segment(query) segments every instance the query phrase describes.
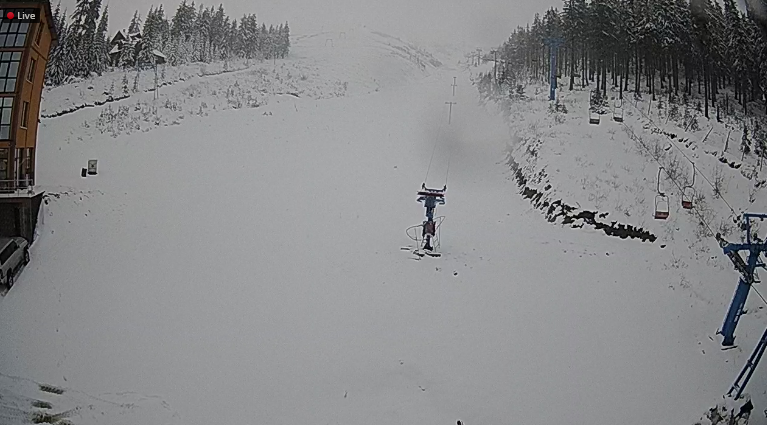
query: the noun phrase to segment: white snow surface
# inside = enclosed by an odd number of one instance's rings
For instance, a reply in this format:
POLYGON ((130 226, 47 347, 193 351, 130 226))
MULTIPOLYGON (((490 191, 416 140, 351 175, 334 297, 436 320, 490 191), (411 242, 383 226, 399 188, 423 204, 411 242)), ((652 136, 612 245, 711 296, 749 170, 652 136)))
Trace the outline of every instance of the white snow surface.
MULTIPOLYGON (((125 100, 42 121, 38 157, 39 183, 48 193, 30 263, 0 303, 0 417, 10 425, 22 423, 36 410, 33 400, 47 400, 73 424, 337 423, 502 424, 680 424, 693 423, 721 398, 744 363, 764 323, 745 314, 737 333, 742 348, 722 352, 716 334, 737 279, 716 250, 705 258, 648 244, 550 224, 521 197, 503 157, 516 132, 501 115, 481 105, 468 71, 446 67, 422 67, 389 45, 386 37, 357 30, 325 47, 329 35, 296 37, 290 58, 216 76, 199 77, 164 87, 153 104, 151 93, 138 93, 125 100), (430 163, 427 186, 447 186, 441 257, 418 260, 399 248, 409 243, 403 230, 422 221, 423 207, 414 200, 430 163), (79 173, 89 159, 99 159, 99 175, 82 179, 79 173), (60 386, 62 395, 38 390, 38 383, 60 386), (446 101, 456 101, 450 126, 446 101), (683 267, 673 267, 672 258, 682 258, 683 267), (458 77, 455 97, 451 96, 453 77, 458 77)), ((45 92, 46 110, 52 113, 71 107, 77 88, 67 86, 45 92)), ((749 387, 758 413, 765 404, 763 372, 758 369, 749 387)), ((580 168, 600 171, 604 156, 580 168)), ((103 76, 90 84, 110 85, 103 76)))

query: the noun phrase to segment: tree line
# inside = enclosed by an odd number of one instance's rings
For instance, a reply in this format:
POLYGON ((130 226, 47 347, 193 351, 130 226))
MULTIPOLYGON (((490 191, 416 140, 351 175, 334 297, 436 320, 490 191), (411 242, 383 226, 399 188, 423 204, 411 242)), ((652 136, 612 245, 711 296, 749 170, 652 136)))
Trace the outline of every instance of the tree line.
POLYGON ((620 98, 627 92, 633 92, 636 97, 646 92, 654 101, 657 96, 668 96, 670 101, 679 96, 689 99, 696 90, 703 101, 702 111, 708 119, 712 109, 741 107, 745 114, 767 95, 767 35, 761 29, 765 26, 751 13, 743 13, 732 0, 655 0, 565 0, 563 10, 550 9, 542 16, 536 14, 531 25, 516 28, 499 49, 501 64, 498 81, 505 85, 513 97, 517 92, 518 83, 525 79, 548 79, 551 49, 557 49, 557 74, 568 77, 571 91, 577 82, 583 87, 594 85, 592 90, 603 97, 607 96, 607 86, 618 89, 620 98), (724 88, 731 88, 735 99, 730 99, 729 92, 724 88), (552 40, 562 42, 558 46, 552 40))
POLYGON ((157 50, 165 56, 168 64, 173 66, 193 62, 209 62, 237 58, 262 59, 283 58, 290 52, 290 30, 287 22, 276 26, 258 22, 255 14, 247 14, 238 20, 227 16, 222 5, 207 7, 183 0, 172 17, 166 16, 163 6, 151 7, 143 21, 137 10, 126 30, 121 30, 120 42, 113 45, 112 40, 117 31, 110 36, 108 32, 108 4, 102 8, 102 0, 77 0, 74 12, 69 16, 59 3, 52 14, 59 40, 50 53, 45 82, 52 85, 65 84, 71 77, 87 77, 95 74, 100 75, 111 67, 128 68, 142 68, 154 65, 153 51, 157 50))

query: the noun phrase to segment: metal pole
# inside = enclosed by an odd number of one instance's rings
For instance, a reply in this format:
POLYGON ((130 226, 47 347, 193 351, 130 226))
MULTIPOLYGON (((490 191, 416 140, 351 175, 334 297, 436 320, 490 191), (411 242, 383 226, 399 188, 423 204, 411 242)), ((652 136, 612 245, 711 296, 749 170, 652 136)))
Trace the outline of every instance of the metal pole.
POLYGON ((556 80, 556 50, 553 43, 550 46, 550 100, 551 101, 555 100, 556 80))
POLYGON ((556 71, 557 53, 558 47, 562 44, 562 40, 558 38, 546 38, 545 43, 549 46, 550 52, 550 93, 549 100, 551 101, 555 100, 556 96, 557 81, 556 80, 556 71))
POLYGON ((456 81, 457 77, 454 77, 454 81, 452 85, 452 94, 454 97, 455 93, 455 87, 457 86, 456 81))
POLYGON ((452 102, 453 101, 449 102, 444 102, 449 105, 449 124, 451 123, 452 107, 455 104, 457 104, 457 102, 452 102))

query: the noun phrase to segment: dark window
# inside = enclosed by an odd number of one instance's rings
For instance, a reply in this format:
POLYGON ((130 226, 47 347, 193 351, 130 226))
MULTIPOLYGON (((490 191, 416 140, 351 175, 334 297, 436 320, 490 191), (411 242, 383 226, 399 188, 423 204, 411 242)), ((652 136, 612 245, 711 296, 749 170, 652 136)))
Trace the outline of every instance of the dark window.
POLYGON ((31 185, 34 180, 34 166, 35 162, 34 153, 34 148, 27 148, 25 168, 25 179, 28 180, 30 185, 31 185))
POLYGON ((0 264, 4 264, 11 256, 16 250, 18 246, 15 241, 11 241, 0 254, 0 264))
POLYGON ((0 55, 0 92, 14 92, 16 88, 16 83, 21 57, 21 52, 2 52, 0 55))
POLYGON ((32 58, 30 61, 29 67, 27 75, 27 80, 31 82, 33 81, 34 76, 36 68, 36 59, 32 58))
POLYGON ((0 140, 10 140, 11 121, 13 104, 13 97, 5 97, 1 98, 2 102, 0 102, 0 140))
POLYGON ((0 47, 23 47, 25 44, 27 32, 29 28, 29 22, 19 22, 17 21, 11 22, 4 20, 0 25, 0 47))
POLYGON ((43 31, 43 24, 41 21, 38 25, 37 33, 35 39, 35 44, 38 45, 40 44, 41 39, 43 31))
POLYGON ((0 150, 0 181, 8 179, 8 169, 9 149, 5 148, 0 150))
POLYGON ((20 178, 21 174, 21 165, 24 159, 23 154, 25 149, 21 148, 16 148, 15 160, 16 166, 15 164, 16 179, 20 178))
POLYGON ((21 128, 27 128, 28 118, 29 106, 29 102, 24 101, 22 105, 21 128))

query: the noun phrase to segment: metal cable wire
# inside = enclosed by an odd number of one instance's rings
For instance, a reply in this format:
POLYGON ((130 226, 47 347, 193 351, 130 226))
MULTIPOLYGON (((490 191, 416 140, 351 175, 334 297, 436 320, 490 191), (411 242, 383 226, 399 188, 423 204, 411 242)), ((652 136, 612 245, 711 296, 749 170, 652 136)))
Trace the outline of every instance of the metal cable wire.
MULTIPOLYGON (((668 171, 658 159, 653 156, 649 148, 636 135, 630 127, 624 123, 620 123, 631 133, 631 138, 640 144, 660 166, 665 171, 668 178, 678 188, 683 192, 683 188, 676 180, 672 178, 668 171)), ((706 221, 702 214, 697 208, 697 204, 693 204, 692 210, 696 213, 701 222, 709 231, 712 237, 716 235, 711 226, 706 221)), ((767 301, 752 284, 750 288, 755 291, 767 306, 767 301)))
MULTIPOLYGON (((656 124, 652 118, 647 115, 639 108, 636 105, 632 104, 632 106, 670 141, 672 146, 680 152, 688 161, 693 162, 684 152, 681 148, 674 144, 672 139, 656 124)), ((722 194, 719 194, 719 198, 726 204, 733 214, 737 215, 735 210, 722 194)), ((716 192, 716 187, 702 171, 699 171, 699 173, 703 178, 711 187, 716 192)), ((627 103, 631 104, 630 102, 627 103)))
POLYGON ((424 178, 424 183, 426 183, 428 179, 428 177, 435 152, 436 152, 437 144, 439 140, 439 127, 437 127, 437 136, 436 136, 429 164, 428 165, 425 180, 424 178))

